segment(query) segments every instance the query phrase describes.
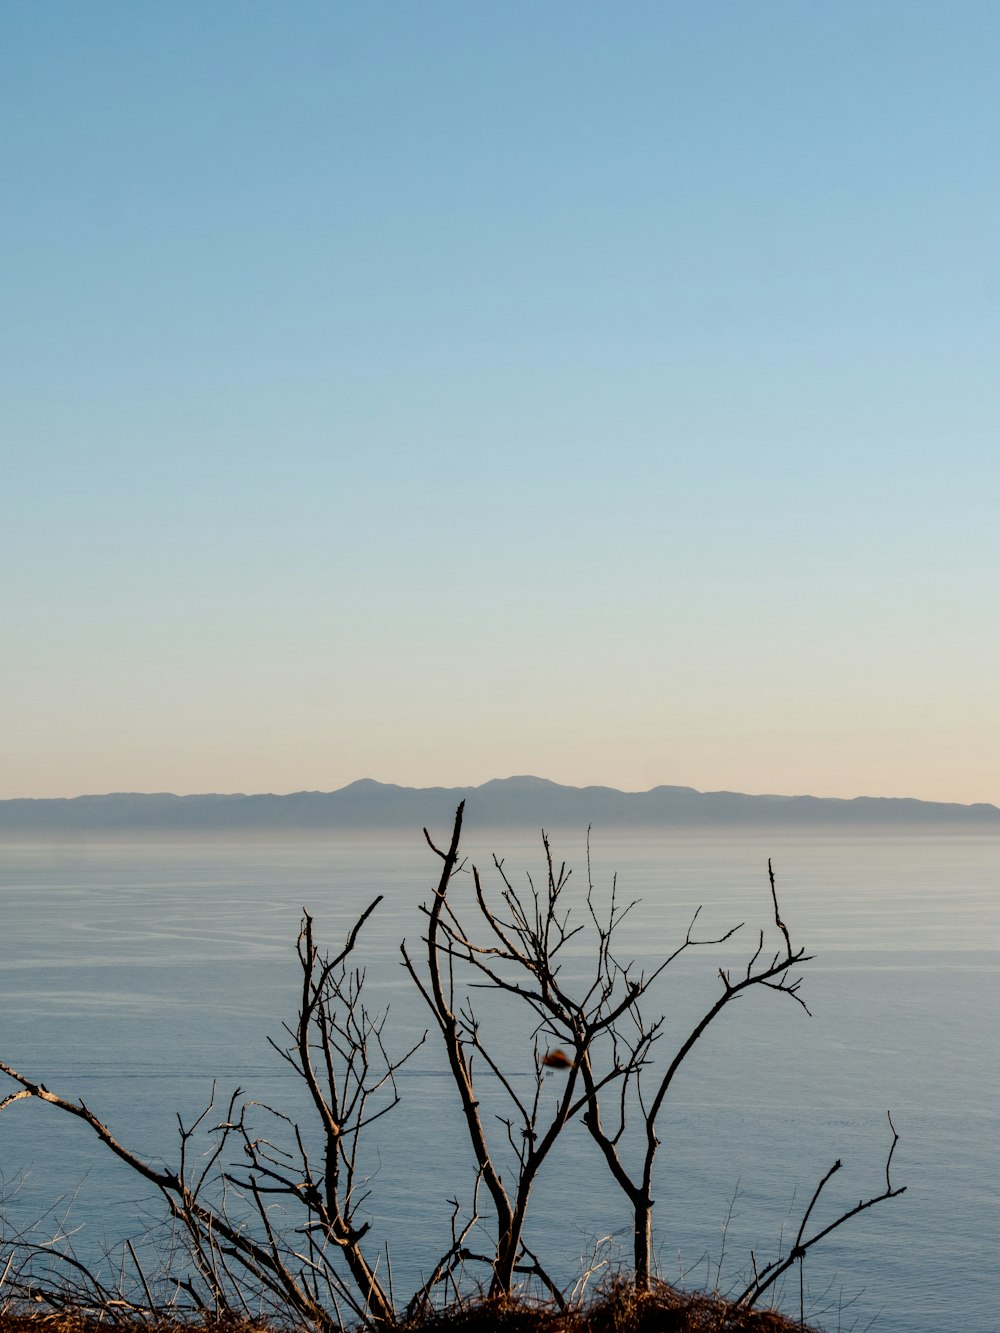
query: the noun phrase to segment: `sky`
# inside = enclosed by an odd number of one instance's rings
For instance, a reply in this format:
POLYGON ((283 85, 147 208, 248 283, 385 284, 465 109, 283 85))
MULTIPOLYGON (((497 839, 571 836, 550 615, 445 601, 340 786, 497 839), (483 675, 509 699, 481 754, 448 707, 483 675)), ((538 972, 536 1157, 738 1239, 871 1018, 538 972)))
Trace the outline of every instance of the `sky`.
POLYGON ((364 776, 409 785, 466 785, 526 772, 568 783, 1000 802, 1000 244, 1000 6, 872 0, 653 3, 273 0, 7 0, 0 10, 0 615, 0 797, 71 796, 92 791, 329 791, 364 776))

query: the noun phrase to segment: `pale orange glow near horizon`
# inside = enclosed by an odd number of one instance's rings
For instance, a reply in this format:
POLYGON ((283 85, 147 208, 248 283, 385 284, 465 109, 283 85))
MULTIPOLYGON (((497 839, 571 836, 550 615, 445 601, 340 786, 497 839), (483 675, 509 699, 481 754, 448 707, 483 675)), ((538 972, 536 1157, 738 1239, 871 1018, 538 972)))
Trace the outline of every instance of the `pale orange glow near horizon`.
POLYGON ((982 162, 983 127, 996 123, 995 46, 971 23, 899 7, 755 7, 646 6, 630 21, 600 5, 567 23, 560 8, 463 7, 461 60, 450 9, 341 7, 85 6, 20 6, 5 28, 12 165, 0 231, 16 262, 5 281, 0 562, 5 571, 0 686, 1 795, 334 789, 366 775, 407 785, 464 785, 524 772, 566 783, 1000 802, 1000 396, 996 368, 995 268, 1000 186, 982 162))
POLYGON ((484 746, 482 754, 426 757, 373 754, 367 764, 358 752, 354 763, 316 756, 245 757, 245 766, 220 761, 200 767, 173 755, 155 776, 144 763, 129 765, 84 761, 76 773, 36 774, 34 784, 4 784, 0 799, 70 797, 127 791, 189 794, 333 791, 363 778, 409 787, 473 787, 495 778, 531 775, 573 787, 602 786, 640 792, 659 785, 689 786, 702 791, 728 790, 754 794, 807 795, 845 799, 860 796, 907 797, 931 801, 1000 804, 1000 794, 989 756, 984 755, 979 770, 966 768, 960 740, 956 742, 952 770, 940 763, 941 747, 933 754, 905 737, 844 736, 839 746, 826 745, 824 766, 817 764, 812 737, 802 737, 796 754, 753 756, 775 738, 751 734, 721 739, 714 745, 675 744, 669 763, 634 753, 599 758, 579 752, 568 758, 527 746, 523 760, 511 756, 511 746, 484 746), (905 775, 900 775, 900 756, 910 757, 905 775), (743 741, 748 753, 739 753, 743 741))

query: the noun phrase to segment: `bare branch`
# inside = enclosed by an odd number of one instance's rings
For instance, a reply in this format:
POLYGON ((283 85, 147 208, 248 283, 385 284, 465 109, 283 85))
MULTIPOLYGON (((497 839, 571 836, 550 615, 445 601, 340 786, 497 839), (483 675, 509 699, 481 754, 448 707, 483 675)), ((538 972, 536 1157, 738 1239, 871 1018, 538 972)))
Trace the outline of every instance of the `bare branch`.
POLYGON ((809 1249, 851 1219, 879 1203, 898 1196, 906 1191, 906 1186, 892 1187, 890 1173, 892 1160, 899 1138, 892 1121, 891 1114, 886 1114, 894 1137, 888 1152, 885 1169, 886 1188, 842 1213, 830 1223, 806 1239, 805 1234, 809 1219, 823 1191, 830 1180, 843 1166, 838 1159, 818 1183, 801 1220, 794 1244, 786 1258, 767 1265, 758 1273, 754 1262, 755 1273, 754 1280, 737 1299, 737 1303, 751 1308, 763 1293, 769 1288, 797 1261, 801 1263, 809 1249))

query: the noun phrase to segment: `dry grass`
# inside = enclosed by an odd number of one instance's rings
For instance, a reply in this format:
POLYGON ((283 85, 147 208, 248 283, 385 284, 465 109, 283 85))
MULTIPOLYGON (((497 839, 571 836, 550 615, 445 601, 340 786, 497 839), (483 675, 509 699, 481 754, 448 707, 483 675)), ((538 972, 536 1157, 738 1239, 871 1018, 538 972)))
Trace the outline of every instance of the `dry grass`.
POLYGON ((583 1307, 560 1310, 551 1305, 530 1305, 522 1302, 482 1300, 441 1312, 434 1312, 407 1325, 406 1333, 601 1333, 802 1333, 802 1324, 770 1310, 747 1310, 713 1295, 683 1293, 665 1283, 655 1283, 650 1293, 639 1293, 632 1286, 620 1282, 583 1307))
MULTIPOLYGON (((797 1321, 770 1310, 747 1310, 713 1295, 683 1293, 665 1283, 656 1283, 649 1293, 639 1293, 627 1283, 618 1283, 582 1307, 560 1310, 553 1304, 530 1303, 519 1299, 472 1299, 443 1311, 433 1310, 399 1325, 400 1333, 815 1333, 797 1321)), ((200 1324, 99 1318, 64 1310, 47 1313, 0 1313, 0 1333, 107 1333, 110 1326, 133 1333, 277 1333, 273 1327, 231 1322, 200 1324)))

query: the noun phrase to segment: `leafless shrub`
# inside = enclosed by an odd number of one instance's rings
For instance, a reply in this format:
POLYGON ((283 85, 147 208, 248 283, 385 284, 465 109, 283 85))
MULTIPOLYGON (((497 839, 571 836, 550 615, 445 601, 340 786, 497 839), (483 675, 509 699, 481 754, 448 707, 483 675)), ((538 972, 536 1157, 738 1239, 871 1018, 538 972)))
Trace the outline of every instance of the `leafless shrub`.
POLYGON ((809 960, 803 949, 794 947, 780 913, 774 874, 769 862, 770 897, 779 947, 768 953, 764 930, 740 975, 720 968, 721 993, 681 1041, 664 1069, 649 1080, 655 1045, 665 1034, 663 1013, 648 1019, 643 1008, 654 982, 687 950, 726 943, 742 926, 709 937, 696 934, 698 911, 680 943, 648 972, 618 958, 616 933, 635 903, 619 904, 614 884, 605 910, 599 909, 589 863, 585 919, 577 923, 565 902, 570 873, 564 863, 557 864, 544 833, 545 881, 539 886, 529 876, 527 890, 517 889, 499 859, 493 861, 500 883, 499 901, 489 902, 479 870, 471 868, 478 932, 468 927, 448 892, 462 865, 459 850, 463 811, 459 808, 447 851, 428 841, 444 864, 434 898, 427 908, 426 971, 422 976, 404 945, 402 955, 440 1030, 459 1092, 474 1154, 496 1211, 498 1233, 490 1292, 509 1292, 517 1265, 525 1256, 522 1237, 532 1187, 556 1140, 570 1119, 579 1113, 632 1209, 634 1276, 638 1288, 646 1289, 651 1279, 653 1169, 659 1142, 656 1125, 671 1085, 687 1056, 725 1009, 750 988, 767 988, 804 1006, 793 969, 809 960), (535 1018, 534 1080, 530 1098, 520 1096, 487 1046, 469 996, 457 976, 461 966, 484 986, 526 1005, 535 1018), (502 1182, 495 1149, 490 1145, 472 1075, 472 1057, 478 1057, 499 1081, 509 1098, 510 1113, 502 1122, 516 1161, 516 1178, 509 1188, 502 1182), (563 956, 567 945, 584 931, 590 932, 592 971, 589 982, 575 987, 564 979, 563 956), (546 1068, 564 1069, 566 1081, 554 1112, 543 1116, 541 1093, 546 1068), (638 1170, 629 1170, 621 1149, 628 1126, 637 1119, 644 1145, 638 1170))
POLYGON ((185 1244, 154 1295, 132 1251, 142 1290, 132 1300, 123 1295, 124 1280, 112 1287, 64 1246, 43 1254, 38 1245, 23 1247, 14 1290, 55 1308, 68 1296, 77 1306, 106 1312, 121 1307, 130 1314, 168 1307, 180 1313, 235 1319, 284 1314, 324 1329, 340 1328, 342 1311, 375 1326, 395 1322, 395 1308, 372 1253, 381 1254, 381 1245, 368 1247, 368 1224, 357 1219, 368 1192, 358 1169, 359 1149, 366 1131, 399 1103, 395 1074, 413 1050, 392 1057, 382 1039, 386 1015, 370 1011, 364 1002, 364 972, 350 964, 359 933, 377 904, 378 898, 360 916, 339 953, 325 958, 314 941, 312 917, 304 915, 297 946, 302 995, 296 1022, 285 1028, 287 1044, 271 1043, 305 1084, 314 1115, 308 1132, 280 1109, 232 1095, 219 1118, 214 1099, 191 1125, 178 1120, 179 1150, 175 1168, 162 1169, 126 1148, 86 1104, 65 1099, 2 1062, 0 1068, 19 1087, 0 1102, 0 1111, 28 1098, 49 1105, 82 1121, 121 1162, 158 1191, 185 1244))
POLYGON ((31 1234, 9 1236, 0 1254, 0 1278, 9 1301, 118 1322, 156 1319, 306 1324, 325 1333, 352 1322, 376 1329, 400 1323, 431 1329, 440 1309, 523 1312, 526 1279, 571 1329, 598 1260, 568 1299, 524 1235, 533 1190, 566 1126, 579 1117, 631 1209, 633 1272, 608 1288, 595 1307, 622 1315, 621 1329, 684 1307, 692 1318, 665 1328, 768 1328, 755 1304, 811 1247, 855 1215, 904 1191, 889 1181, 895 1130, 883 1190, 809 1235, 810 1217, 838 1162, 817 1185, 789 1254, 760 1268, 735 1303, 681 1297, 652 1274, 653 1175, 661 1113, 684 1060, 732 1003, 749 990, 768 990, 803 1006, 797 969, 810 959, 792 940, 780 912, 774 872, 768 864, 772 944, 763 929, 740 971, 718 968, 720 991, 661 1062, 655 1057, 668 1034, 665 1015, 652 1007, 654 984, 682 954, 731 941, 740 924, 714 936, 698 933, 698 911, 676 946, 647 970, 619 957, 620 926, 636 904, 618 902, 616 881, 602 906, 594 886, 588 846, 586 891, 574 917, 569 904, 570 873, 543 833, 544 879, 517 887, 499 858, 494 858, 495 892, 460 853, 464 809, 458 806, 447 848, 424 836, 441 863, 419 956, 401 944, 402 957, 442 1041, 476 1167, 470 1207, 451 1199, 450 1240, 424 1271, 430 1274, 405 1302, 396 1302, 385 1239, 372 1236, 363 1212, 370 1188, 363 1157, 372 1129, 400 1104, 396 1074, 424 1041, 395 1055, 386 1039, 387 1012, 367 1007, 364 970, 353 961, 359 935, 381 899, 362 911, 338 953, 322 955, 306 912, 296 944, 301 986, 297 1016, 273 1047, 307 1092, 308 1118, 302 1123, 282 1109, 233 1094, 219 1112, 214 1099, 190 1125, 178 1120, 178 1160, 169 1168, 138 1156, 82 1101, 68 1100, 0 1061, 15 1089, 0 1101, 0 1112, 29 1099, 79 1119, 129 1170, 155 1189, 173 1223, 173 1237, 154 1273, 145 1270, 131 1241, 100 1269, 78 1258, 64 1230, 57 1245, 31 1234), (528 1022, 533 1066, 525 1090, 487 1039, 472 996, 478 988, 528 1022), (483 1069, 503 1109, 487 1115, 477 1082, 483 1069))

